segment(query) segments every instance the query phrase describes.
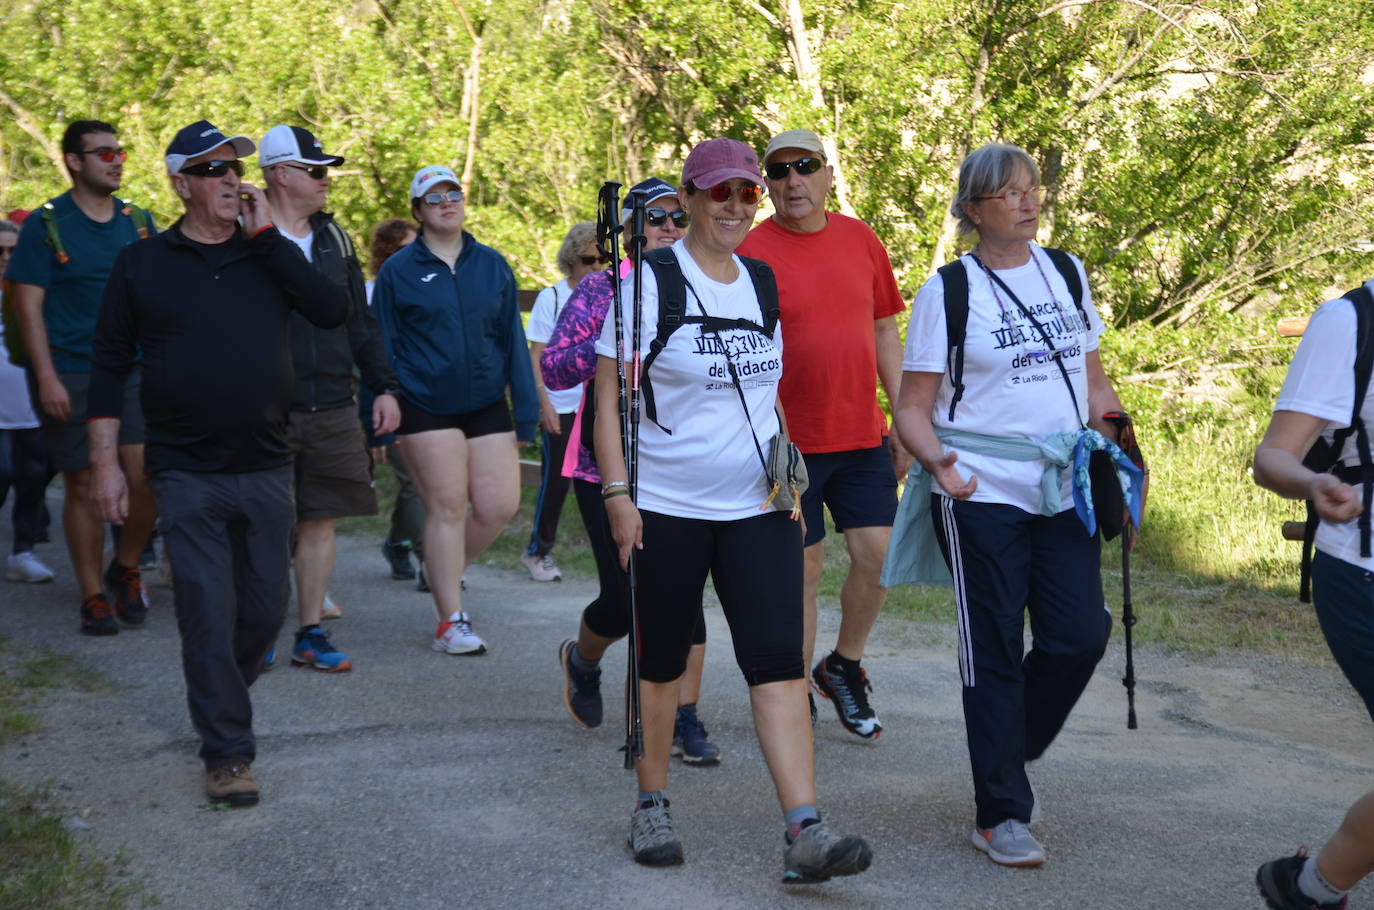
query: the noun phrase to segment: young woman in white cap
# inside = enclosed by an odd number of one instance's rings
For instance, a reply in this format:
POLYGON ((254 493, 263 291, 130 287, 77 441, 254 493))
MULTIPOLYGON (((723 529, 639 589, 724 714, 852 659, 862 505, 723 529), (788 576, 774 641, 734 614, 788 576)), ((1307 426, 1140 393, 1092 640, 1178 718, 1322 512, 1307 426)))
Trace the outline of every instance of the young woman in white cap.
POLYGON ((487 650, 462 605, 461 585, 464 568, 483 552, 519 508, 518 442, 532 441, 539 416, 538 400, 517 303, 514 274, 502 256, 464 231, 465 201, 458 177, 446 166, 429 166, 417 171, 410 188, 412 214, 422 227, 417 239, 387 259, 374 284, 373 306, 384 333, 400 387, 401 424, 397 432, 401 450, 426 509, 424 570, 434 597, 439 623, 431 647, 448 654, 479 655, 487 650), (514 402, 514 424, 505 394, 509 385, 514 402))

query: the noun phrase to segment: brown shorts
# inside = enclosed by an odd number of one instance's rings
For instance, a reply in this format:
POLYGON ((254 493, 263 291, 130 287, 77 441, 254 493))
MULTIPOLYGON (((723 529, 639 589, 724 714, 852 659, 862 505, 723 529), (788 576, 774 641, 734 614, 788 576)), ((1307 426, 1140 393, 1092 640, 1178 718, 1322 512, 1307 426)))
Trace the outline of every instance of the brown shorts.
POLYGON ((377 514, 377 504, 371 476, 371 464, 355 405, 318 412, 291 411, 288 422, 287 441, 293 453, 297 520, 313 520, 377 514))

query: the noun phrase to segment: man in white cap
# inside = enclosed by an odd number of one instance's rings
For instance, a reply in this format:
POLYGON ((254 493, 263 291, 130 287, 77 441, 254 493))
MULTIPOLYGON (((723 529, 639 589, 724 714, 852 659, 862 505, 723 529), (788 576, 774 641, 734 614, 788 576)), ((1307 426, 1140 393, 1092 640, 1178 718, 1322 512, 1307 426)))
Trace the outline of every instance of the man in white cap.
POLYGON ((242 183, 243 157, 256 149, 246 136, 228 137, 204 120, 180 130, 164 156, 172 185, 186 212, 168 231, 122 249, 106 285, 93 344, 88 426, 96 502, 105 520, 118 524, 129 516, 129 494, 116 454, 123 387, 141 353, 144 374, 142 396, 147 429, 146 466, 161 515, 166 550, 176 568, 174 593, 189 708, 207 772, 207 793, 211 800, 241 807, 258 802, 258 788, 249 768, 256 756, 249 688, 282 624, 289 591, 289 540, 295 520, 287 424, 293 378, 289 319, 295 310, 322 327, 342 325, 348 312, 345 299, 327 286, 269 220, 267 200, 258 188, 242 183))
POLYGON ((912 459, 889 428, 877 398, 876 382, 880 380, 891 401, 896 399, 901 379, 902 346, 895 315, 905 308, 885 248, 864 222, 824 208, 834 175, 819 137, 808 130, 787 130, 771 139, 762 162, 775 214, 752 230, 737 252, 768 261, 776 274, 787 340, 780 393, 792 440, 804 454, 811 484, 801 500, 805 524, 805 649, 808 665, 814 656, 818 586, 824 561, 825 507, 829 509, 837 530, 843 533, 852 563, 841 591, 842 618, 835 649, 813 666, 812 679, 816 690, 832 701, 844 729, 864 740, 876 740, 883 728, 868 700, 869 682, 859 662, 887 594, 878 579, 897 507, 896 480, 905 474, 912 459))
POLYGON ((328 168, 342 165, 346 159, 326 153, 314 135, 302 127, 279 125, 269 130, 259 143, 258 156, 277 231, 298 246, 325 286, 347 303, 349 315, 344 327, 318 328, 298 311, 291 316, 294 385, 287 436, 294 456, 296 518, 294 562, 299 620, 291 652, 292 663, 331 673, 351 670, 349 656, 333 646, 320 624, 322 618, 336 618, 342 611, 325 601, 335 558, 335 519, 377 513, 366 443, 358 422, 352 383, 355 363, 375 399, 372 412, 374 434, 389 435, 399 423, 395 378, 379 327, 368 306, 364 277, 352 241, 324 209, 330 181, 328 168))

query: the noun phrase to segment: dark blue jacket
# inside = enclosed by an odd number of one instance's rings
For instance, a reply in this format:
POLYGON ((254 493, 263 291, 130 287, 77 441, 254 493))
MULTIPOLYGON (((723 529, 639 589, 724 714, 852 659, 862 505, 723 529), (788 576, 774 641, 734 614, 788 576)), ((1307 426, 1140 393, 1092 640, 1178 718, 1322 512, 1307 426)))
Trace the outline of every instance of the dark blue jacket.
POLYGON ((539 420, 539 403, 516 295, 515 277, 502 255, 463 232, 464 245, 453 270, 427 248, 423 235, 388 258, 378 275, 373 290, 373 308, 385 338, 402 396, 426 412, 443 415, 464 414, 484 408, 505 397, 506 386, 511 388, 517 437, 522 441, 532 440, 539 420))

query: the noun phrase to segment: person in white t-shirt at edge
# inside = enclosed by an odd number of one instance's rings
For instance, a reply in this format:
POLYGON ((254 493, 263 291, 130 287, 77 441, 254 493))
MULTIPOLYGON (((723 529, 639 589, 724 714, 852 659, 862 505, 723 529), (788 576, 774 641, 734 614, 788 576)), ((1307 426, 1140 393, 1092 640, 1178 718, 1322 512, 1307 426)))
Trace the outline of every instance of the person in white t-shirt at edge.
MULTIPOLYGON (((1360 539, 1368 524, 1363 497, 1372 469, 1361 466, 1359 429, 1351 426, 1354 408, 1357 323, 1354 300, 1342 298, 1326 302, 1311 317, 1282 386, 1270 425, 1254 456, 1255 483, 1291 499, 1311 499, 1320 518, 1311 568, 1311 599, 1331 653, 1374 717, 1374 560, 1360 539), (1329 445, 1339 445, 1340 463, 1329 472, 1315 473, 1302 463, 1309 449, 1324 435, 1329 445)), ((1296 855, 1268 862, 1259 868, 1255 879, 1269 907, 1279 910, 1306 910, 1318 907, 1346 908, 1348 891, 1374 870, 1374 794, 1373 790, 1352 804, 1336 834, 1312 857, 1302 847, 1296 855)), ((1374 427, 1374 397, 1366 394, 1359 411, 1360 424, 1374 427)), ((1374 292, 1374 280, 1353 294, 1374 292)), ((1374 302, 1366 299, 1361 304, 1374 310, 1374 302)))
MULTIPOLYGON (((43 534, 42 519, 43 501, 48 480, 45 453, 39 421, 32 407, 29 389, 23 368, 10 361, 3 325, 0 325, 0 507, 12 488, 15 498, 12 508, 13 546, 5 566, 4 578, 9 581, 39 583, 52 581, 55 573, 33 553, 33 547, 43 534)), ((0 222, 0 276, 8 265, 11 252, 18 239, 19 227, 12 221, 3 218, 0 222)))
POLYGON ((977 804, 972 843, 997 864, 1038 867, 1046 854, 1028 829, 1038 810, 1025 765, 1041 757, 1059 732, 1105 651, 1111 628, 1100 579, 1100 538, 1074 508, 1072 457, 1089 438, 1099 447, 1118 440, 1118 427, 1103 416, 1125 417, 1101 362, 1097 344, 1103 325, 1092 304, 1083 267, 1075 257, 1064 262, 1076 272, 1083 299, 1076 304, 1063 273, 1036 242, 1042 194, 1038 165, 1019 147, 993 143, 970 153, 961 165, 952 212, 964 234, 978 232, 978 244, 960 260, 968 285, 967 325, 963 345, 962 396, 956 396, 950 363, 957 362, 947 343, 944 278, 935 274, 917 292, 908 329, 900 395, 894 419, 903 444, 915 457, 884 570, 884 584, 895 583, 893 564, 922 557, 954 577, 963 706, 977 804), (1033 645, 1023 658, 1024 615, 1030 611, 1033 645), (1043 448, 1052 440, 1067 448, 1051 457, 1043 448))
POLYGON ((547 389, 541 378, 540 357, 553 332, 559 313, 582 279, 607 264, 596 243, 596 225, 592 222, 579 222, 569 230, 557 254, 556 263, 565 278, 539 292, 532 308, 526 330, 539 398, 542 465, 541 483, 537 495, 531 536, 527 551, 519 557, 535 582, 561 581, 561 574, 552 555, 562 508, 570 487, 570 478, 563 476, 561 468, 583 390, 582 383, 568 389, 547 389))
MULTIPOLYGON (((681 677, 685 670, 704 583, 710 574, 732 633, 736 659, 749 687, 756 732, 785 817, 784 880, 803 883, 862 872, 871 864, 872 852, 863 838, 834 834, 816 811, 813 752, 802 644, 802 527, 788 513, 767 508, 768 486, 756 444, 766 446, 782 425, 776 390, 782 369, 782 331, 767 332, 751 274, 734 252, 751 227, 764 190, 756 154, 743 142, 717 137, 698 144, 684 162, 679 198, 691 221, 683 240, 652 255, 671 253, 686 282, 686 320, 671 336, 643 377, 645 412, 639 430, 637 503, 628 494, 619 415, 615 318, 606 318, 597 346, 595 442, 603 497, 622 565, 637 550, 639 661, 644 753, 636 767, 639 791, 628 837, 637 863, 658 866, 683 862, 682 843, 674 832, 665 793, 681 677)), ((627 347, 632 331, 634 284, 642 276, 640 355, 646 355, 657 334, 659 304, 656 268, 648 259, 622 286, 627 347)))

